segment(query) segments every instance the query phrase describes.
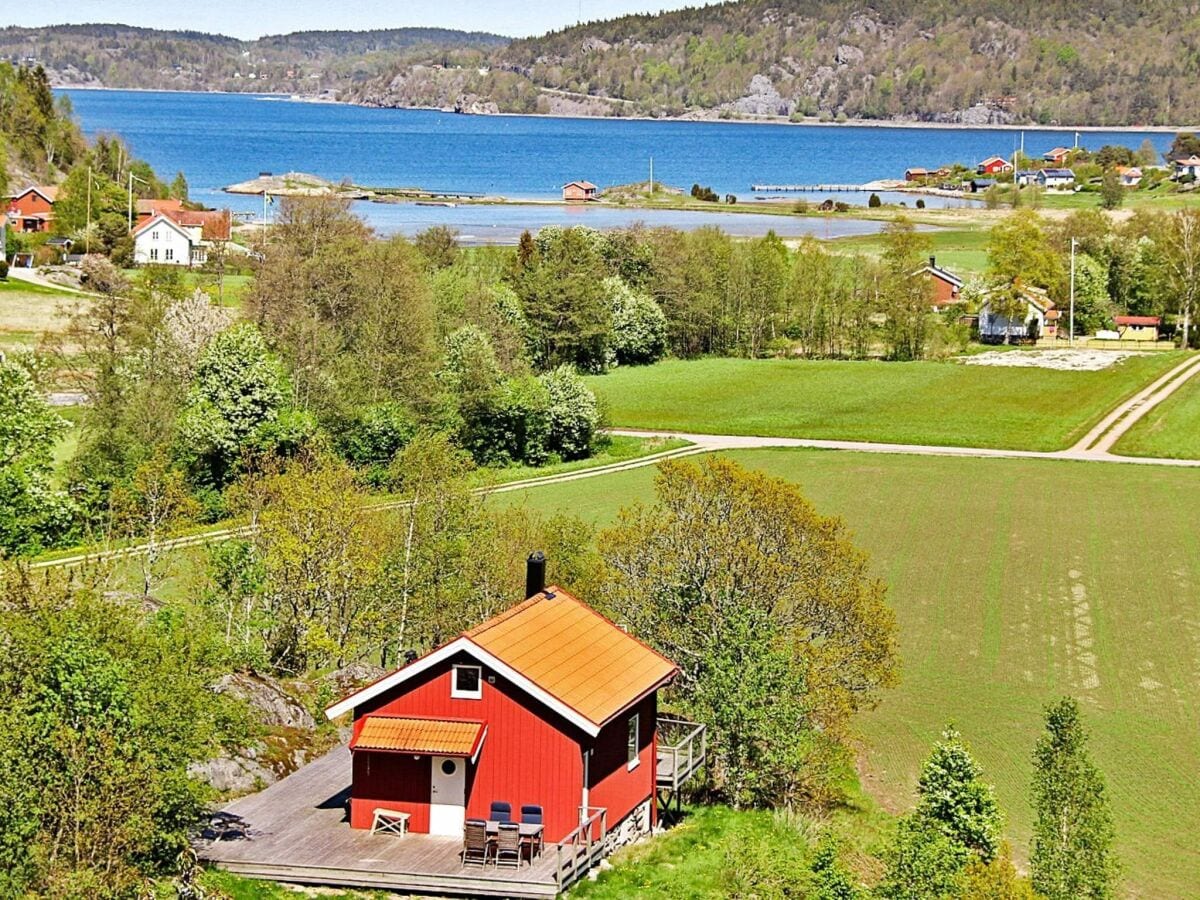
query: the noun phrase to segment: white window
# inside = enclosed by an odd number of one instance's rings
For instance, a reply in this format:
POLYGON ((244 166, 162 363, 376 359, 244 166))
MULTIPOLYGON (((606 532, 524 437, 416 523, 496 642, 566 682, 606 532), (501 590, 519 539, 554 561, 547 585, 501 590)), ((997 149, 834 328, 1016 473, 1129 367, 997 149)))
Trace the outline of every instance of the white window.
POLYGON ((476 665, 455 665, 452 670, 452 685, 451 694, 452 698, 465 699, 482 699, 482 676, 481 667, 476 665))
POLYGON ((173 248, 167 248, 165 252, 165 261, 172 261, 174 258, 174 252, 173 248))
POLYGON ((632 770, 638 766, 640 762, 639 753, 639 714, 635 714, 630 717, 628 724, 627 751, 627 769, 632 770))
POLYGON ((150 251, 150 260, 153 262, 158 260, 158 249, 153 247, 150 251))

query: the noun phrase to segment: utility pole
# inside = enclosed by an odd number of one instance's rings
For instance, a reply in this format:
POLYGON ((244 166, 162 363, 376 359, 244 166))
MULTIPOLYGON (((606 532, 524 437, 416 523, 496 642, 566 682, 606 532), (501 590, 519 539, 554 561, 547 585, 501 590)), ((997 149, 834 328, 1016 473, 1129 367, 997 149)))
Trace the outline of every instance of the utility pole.
POLYGON ((652 198, 654 191, 654 165, 653 156, 651 156, 649 162, 649 192, 652 198))
POLYGON ((128 208, 127 212, 128 226, 129 230, 132 234, 133 226, 133 184, 135 180, 143 184, 147 183, 144 180, 134 175, 131 169, 128 174, 128 208))
POLYGON ((87 175, 87 204, 85 236, 85 255, 90 254, 91 206, 92 169, 89 165, 87 175))
POLYGON ((1069 345, 1074 346, 1074 322, 1075 300, 1076 253, 1077 239, 1071 238, 1070 286, 1070 300, 1069 345))

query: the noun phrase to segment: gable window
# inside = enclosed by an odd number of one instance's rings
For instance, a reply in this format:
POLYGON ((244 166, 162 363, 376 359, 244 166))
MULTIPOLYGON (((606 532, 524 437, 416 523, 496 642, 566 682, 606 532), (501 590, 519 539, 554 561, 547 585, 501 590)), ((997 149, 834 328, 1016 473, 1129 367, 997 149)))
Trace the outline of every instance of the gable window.
POLYGON ((157 229, 153 229, 151 233, 151 238, 154 240, 158 240, 160 235, 157 229))
POLYGON ((627 769, 632 770, 638 766, 640 762, 639 751, 639 722, 640 714, 635 714, 630 717, 628 724, 627 749, 627 769))
POLYGON ((455 665, 452 670, 452 679, 451 694, 452 698, 467 699, 482 699, 482 676, 481 667, 476 665, 455 665))

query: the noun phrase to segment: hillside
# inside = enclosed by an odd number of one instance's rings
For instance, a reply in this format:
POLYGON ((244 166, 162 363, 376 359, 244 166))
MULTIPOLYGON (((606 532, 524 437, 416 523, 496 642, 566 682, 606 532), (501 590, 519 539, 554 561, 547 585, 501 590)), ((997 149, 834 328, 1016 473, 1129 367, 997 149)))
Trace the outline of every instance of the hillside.
POLYGON ((54 86, 86 86, 120 88, 252 91, 313 94, 341 90, 413 61, 469 62, 508 43, 507 38, 485 33, 422 28, 406 28, 365 32, 319 31, 270 36, 253 41, 187 31, 163 31, 118 25, 73 25, 42 28, 0 28, 0 59, 44 66, 54 86))
POLYGON ((981 0, 904 0, 871 6, 859 0, 744 0, 738 2, 656 15, 637 15, 574 27, 539 38, 515 41, 490 53, 484 66, 455 69, 406 64, 352 92, 354 100, 371 105, 459 107, 465 111, 714 117, 809 116, 956 122, 1117 125, 1184 124, 1200 120, 1200 95, 1193 89, 1200 60, 1200 6, 1155 0, 1133 5, 1116 0, 986 3, 981 0))

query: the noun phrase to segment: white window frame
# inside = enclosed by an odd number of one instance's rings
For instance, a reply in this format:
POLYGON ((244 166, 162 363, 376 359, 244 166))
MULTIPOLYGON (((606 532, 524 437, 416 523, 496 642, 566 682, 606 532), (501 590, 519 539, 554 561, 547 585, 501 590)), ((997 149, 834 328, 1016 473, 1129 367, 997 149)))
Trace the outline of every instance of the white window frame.
POLYGON ((628 721, 627 730, 627 770, 632 771, 640 765, 640 713, 634 713, 628 721))
POLYGON ((455 699, 472 699, 477 700, 482 699, 483 689, 483 682, 482 667, 478 665, 464 664, 457 664, 452 666, 451 697, 455 699), (465 690, 458 688, 458 672, 465 669, 474 669, 478 676, 478 687, 473 691, 465 690))

